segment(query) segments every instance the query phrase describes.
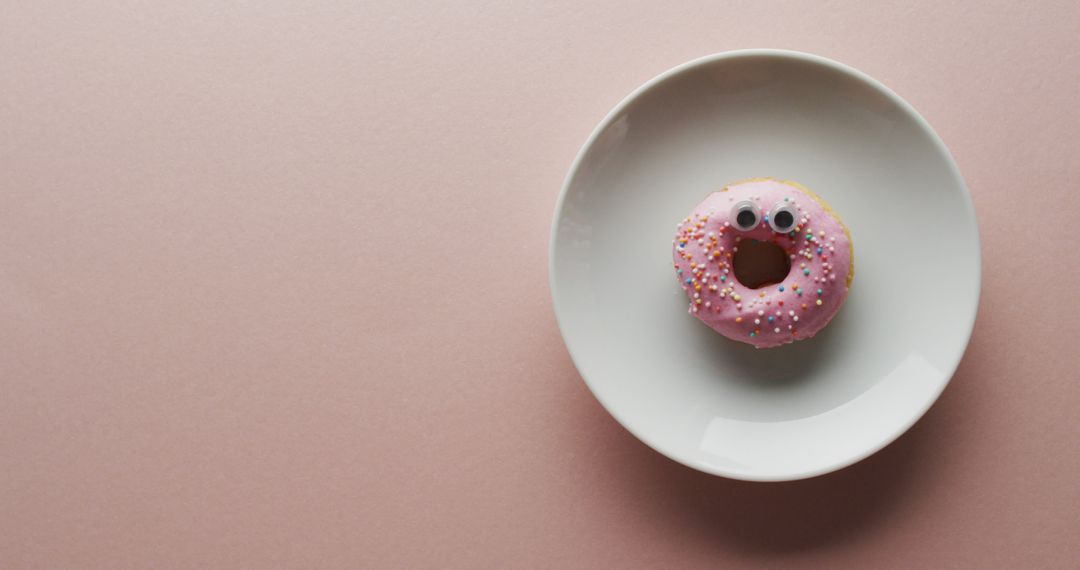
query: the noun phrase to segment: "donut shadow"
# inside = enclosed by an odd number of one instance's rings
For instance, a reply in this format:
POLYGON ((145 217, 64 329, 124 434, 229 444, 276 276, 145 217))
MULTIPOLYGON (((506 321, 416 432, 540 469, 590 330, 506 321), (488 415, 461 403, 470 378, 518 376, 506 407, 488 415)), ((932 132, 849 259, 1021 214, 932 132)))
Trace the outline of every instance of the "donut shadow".
POLYGON ((846 311, 841 309, 828 326, 813 337, 773 348, 761 349, 726 338, 699 321, 695 325, 693 336, 701 354, 706 354, 718 376, 725 380, 758 387, 781 389, 804 383, 809 378, 825 363, 839 356, 842 350, 846 311))
MULTIPOLYGON (((628 498, 660 495, 660 500, 648 503, 649 515, 660 525, 671 526, 698 548, 723 553, 742 552, 760 562, 787 562, 798 553, 844 548, 880 531, 922 501, 931 500, 933 488, 946 485, 948 456, 943 450, 963 444, 957 422, 948 420, 964 413, 963 406, 971 404, 954 387, 948 390, 914 426, 885 448, 863 460, 838 471, 808 479, 774 483, 756 483, 716 477, 683 466, 658 454, 645 451, 608 456, 633 465, 620 465, 622 472, 636 474, 619 485, 628 498)), ((982 347, 976 342, 969 346, 951 382, 968 385, 978 372, 973 363, 978 361, 982 347)), ((646 447, 624 432, 618 440, 623 447, 646 447)))

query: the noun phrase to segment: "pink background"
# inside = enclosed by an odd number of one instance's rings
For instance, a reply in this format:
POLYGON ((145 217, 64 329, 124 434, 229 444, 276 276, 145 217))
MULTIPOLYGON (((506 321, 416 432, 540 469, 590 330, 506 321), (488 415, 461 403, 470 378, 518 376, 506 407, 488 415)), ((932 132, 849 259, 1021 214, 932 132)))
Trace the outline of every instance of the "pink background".
POLYGON ((1080 217, 1080 5, 1075 2, 861 2, 638 2, 435 3, 410 9, 401 2, 40 2, 0 1, 0 568, 715 567, 753 564, 818 567, 1075 567, 1080 556, 1080 348, 1080 257, 1074 236, 1080 217), (982 307, 968 354, 941 400, 909 434, 867 461, 827 477, 785 484, 751 484, 710 477, 675 464, 637 442, 602 410, 574 371, 555 326, 547 286, 547 248, 554 201, 574 154, 601 117, 630 90, 671 66, 710 53, 749 46, 806 50, 853 65, 886 83, 919 109, 951 148, 972 191, 985 241, 982 307))

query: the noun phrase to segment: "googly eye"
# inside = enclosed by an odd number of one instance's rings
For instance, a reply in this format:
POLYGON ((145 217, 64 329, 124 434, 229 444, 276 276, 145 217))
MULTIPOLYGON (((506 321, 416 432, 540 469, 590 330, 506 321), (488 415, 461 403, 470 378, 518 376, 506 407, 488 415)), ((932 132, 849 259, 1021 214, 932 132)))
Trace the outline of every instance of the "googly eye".
POLYGON ((789 205, 785 203, 779 203, 770 212, 768 216, 768 223, 775 232, 780 233, 789 233, 795 228, 796 216, 794 209, 789 205))
POLYGON ((730 224, 740 231, 749 231, 757 226, 761 218, 760 210, 751 200, 743 200, 733 205, 730 215, 730 224))

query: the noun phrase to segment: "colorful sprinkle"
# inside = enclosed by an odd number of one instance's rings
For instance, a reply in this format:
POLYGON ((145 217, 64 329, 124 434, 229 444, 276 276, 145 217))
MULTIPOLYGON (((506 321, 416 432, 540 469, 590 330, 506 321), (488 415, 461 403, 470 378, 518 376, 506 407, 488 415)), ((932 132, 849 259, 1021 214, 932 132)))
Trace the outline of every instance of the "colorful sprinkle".
POLYGON ((821 299, 819 299, 816 301, 816 305, 818 306, 821 306, 823 303, 821 299))
POLYGON ((808 269, 804 269, 803 271, 804 275, 809 276, 810 274, 810 270, 808 269))

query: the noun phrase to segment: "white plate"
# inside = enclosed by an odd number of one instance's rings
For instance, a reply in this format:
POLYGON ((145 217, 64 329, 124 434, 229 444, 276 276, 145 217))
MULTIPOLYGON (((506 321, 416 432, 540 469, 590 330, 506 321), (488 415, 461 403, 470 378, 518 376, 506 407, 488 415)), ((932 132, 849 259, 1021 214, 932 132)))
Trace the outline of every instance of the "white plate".
POLYGON ((788 51, 752 50, 713 55, 670 69, 632 93, 602 121, 577 156, 558 200, 550 253, 551 290, 559 326, 577 368, 598 400, 631 433, 668 457, 705 472, 739 479, 769 481, 805 478, 842 468, 874 453, 902 434, 930 407, 947 384, 966 347, 976 315, 980 285, 980 245, 973 208, 963 180, 943 143, 913 108, 881 84, 857 70, 817 56, 788 51), (829 201, 853 235, 856 272, 848 300, 833 322, 814 338, 780 348, 759 350, 725 339, 686 313, 686 298, 673 277, 671 246, 676 223, 710 192, 733 180, 763 176, 800 181, 829 201))

